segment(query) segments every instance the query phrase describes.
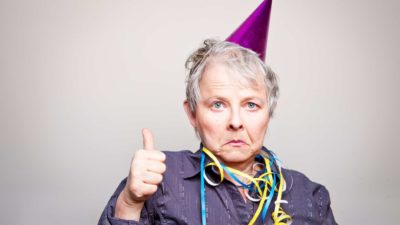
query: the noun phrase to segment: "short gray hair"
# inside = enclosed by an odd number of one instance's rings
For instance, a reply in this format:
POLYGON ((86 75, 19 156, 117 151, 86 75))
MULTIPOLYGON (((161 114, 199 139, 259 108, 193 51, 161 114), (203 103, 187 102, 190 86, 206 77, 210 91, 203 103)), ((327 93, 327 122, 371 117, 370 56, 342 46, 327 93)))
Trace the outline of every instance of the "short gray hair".
POLYGON ((186 100, 188 101, 190 109, 193 114, 196 110, 197 104, 200 97, 200 82, 205 69, 213 63, 222 63, 227 68, 239 73, 241 77, 248 81, 253 82, 257 82, 257 76, 262 75, 264 81, 266 85, 269 111, 269 115, 272 116, 276 105, 279 94, 279 90, 277 78, 275 74, 258 56, 255 52, 251 50, 230 42, 223 41, 219 41, 212 39, 206 39, 203 43, 203 45, 190 55, 185 64, 186 69, 188 69, 188 74, 186 80, 186 100))

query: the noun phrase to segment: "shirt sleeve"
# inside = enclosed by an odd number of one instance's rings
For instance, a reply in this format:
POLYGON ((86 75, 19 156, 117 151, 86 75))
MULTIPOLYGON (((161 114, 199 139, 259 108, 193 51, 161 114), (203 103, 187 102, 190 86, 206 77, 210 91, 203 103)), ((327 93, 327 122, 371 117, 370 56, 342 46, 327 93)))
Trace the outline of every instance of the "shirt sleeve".
POLYGON ((116 202, 119 195, 125 186, 126 184, 127 178, 125 178, 119 185, 114 193, 111 197, 102 213, 102 214, 99 220, 98 225, 146 225, 150 224, 149 219, 148 221, 147 211, 146 207, 143 207, 141 214, 140 221, 127 220, 121 219, 114 217, 116 202))
POLYGON ((337 225, 337 222, 335 221, 331 207, 331 203, 329 193, 327 189, 322 185, 320 185, 313 191, 314 201, 317 203, 319 211, 320 219, 320 224, 323 225, 337 225))

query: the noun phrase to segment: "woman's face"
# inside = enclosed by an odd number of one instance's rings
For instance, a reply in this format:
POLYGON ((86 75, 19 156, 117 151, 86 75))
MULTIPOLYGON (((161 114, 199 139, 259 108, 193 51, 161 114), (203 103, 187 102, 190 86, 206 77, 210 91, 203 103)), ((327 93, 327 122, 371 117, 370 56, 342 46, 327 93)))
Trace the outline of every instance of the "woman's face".
POLYGON ((200 84, 200 98, 198 102, 195 114, 191 113, 187 102, 185 102, 185 107, 192 125, 196 128, 204 146, 212 152, 227 165, 238 165, 248 162, 252 162, 262 147, 269 120, 268 102, 266 94, 266 86, 260 75, 256 83, 249 82, 245 85, 237 80, 238 75, 232 76, 231 72, 221 65, 214 65, 207 68, 202 77, 200 84))

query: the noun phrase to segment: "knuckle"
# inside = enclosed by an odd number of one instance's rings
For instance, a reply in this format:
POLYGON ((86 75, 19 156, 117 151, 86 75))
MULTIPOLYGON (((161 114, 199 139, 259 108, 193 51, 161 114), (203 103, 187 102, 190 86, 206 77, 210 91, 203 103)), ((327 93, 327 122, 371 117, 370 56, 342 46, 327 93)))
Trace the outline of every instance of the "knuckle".
POLYGON ((159 174, 158 175, 157 180, 158 178, 157 182, 158 181, 157 183, 161 183, 163 179, 163 175, 159 174))
POLYGON ((135 185, 134 183, 131 187, 131 192, 135 198, 140 198, 144 196, 144 194, 141 187, 139 186, 141 185, 139 185, 135 183, 135 185))
POLYGON ((143 192, 139 191, 137 191, 133 193, 136 199, 139 199, 144 197, 144 196, 143 192))
POLYGON ((137 185, 133 182, 134 183, 130 183, 128 187, 129 192, 134 193, 136 192, 137 188, 136 187, 137 185))
POLYGON ((162 174, 163 173, 165 172, 167 168, 166 169, 166 164, 162 163, 160 166, 160 170, 162 174))
POLYGON ((166 159, 166 154, 162 152, 158 152, 160 153, 160 157, 161 161, 165 161, 166 159))
POLYGON ((152 194, 156 192, 157 190, 157 185, 152 185, 150 186, 149 187, 149 192, 152 194))

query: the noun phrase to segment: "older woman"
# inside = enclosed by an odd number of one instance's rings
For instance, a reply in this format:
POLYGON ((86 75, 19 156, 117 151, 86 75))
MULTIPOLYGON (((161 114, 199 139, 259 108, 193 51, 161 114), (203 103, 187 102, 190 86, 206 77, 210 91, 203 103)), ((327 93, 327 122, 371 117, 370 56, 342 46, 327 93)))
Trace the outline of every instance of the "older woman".
POLYGON ((154 149, 152 134, 147 129, 143 130, 144 148, 135 152, 128 178, 123 180, 108 203, 99 221, 100 225, 145 224, 271 224, 336 224, 331 210, 328 191, 322 186, 309 180, 306 176, 298 172, 281 168, 274 154, 262 146, 270 118, 273 114, 278 94, 278 88, 275 74, 264 63, 255 52, 230 42, 206 40, 203 45, 189 57, 186 64, 189 71, 186 92, 187 98, 183 105, 190 122, 201 140, 200 149, 194 153, 188 150, 182 151, 161 152, 154 149))

